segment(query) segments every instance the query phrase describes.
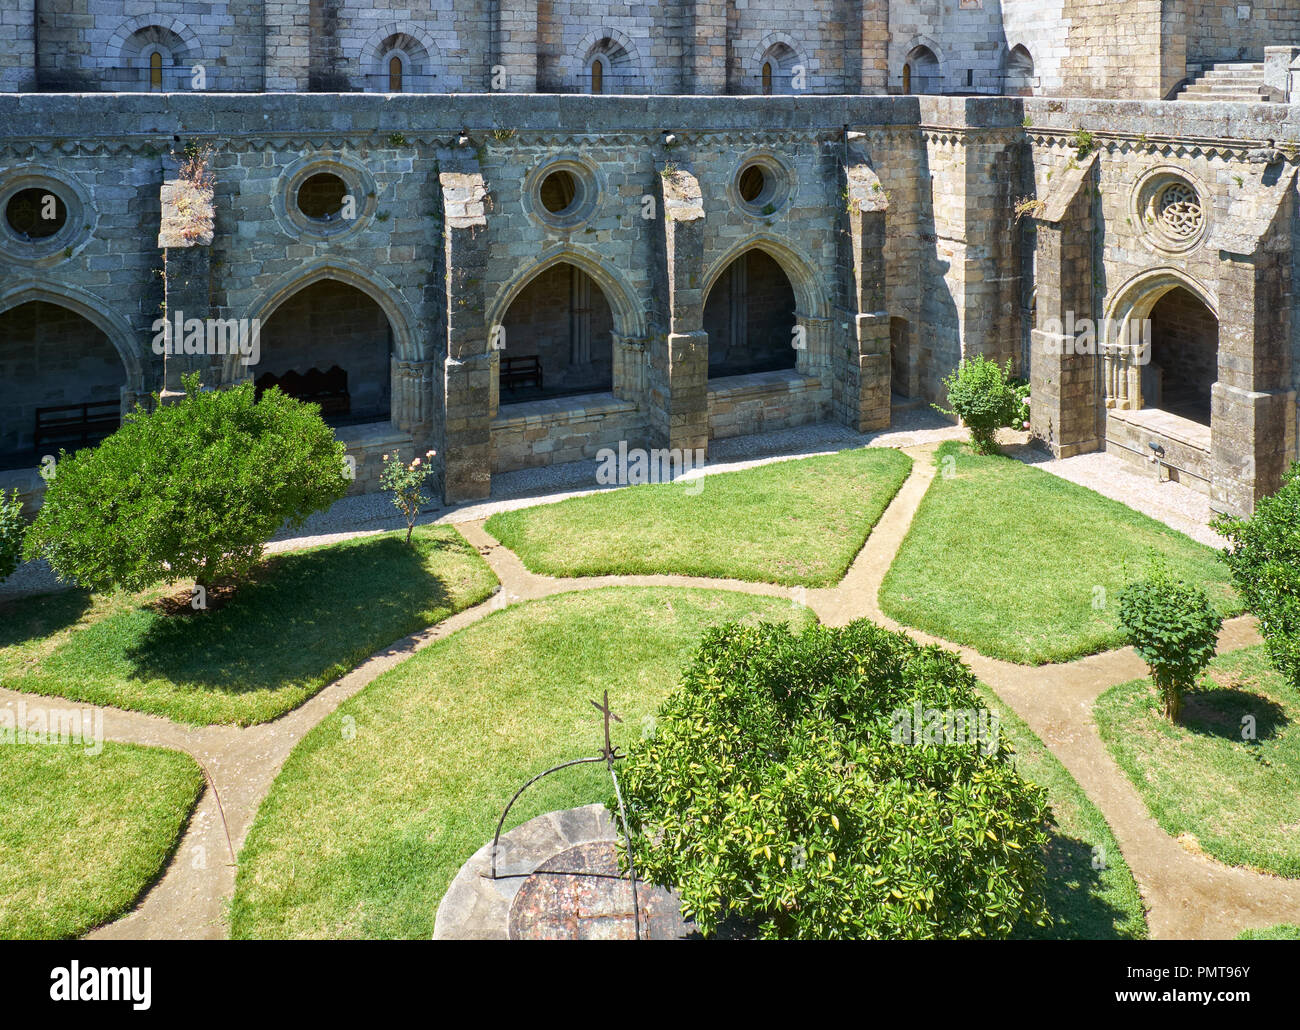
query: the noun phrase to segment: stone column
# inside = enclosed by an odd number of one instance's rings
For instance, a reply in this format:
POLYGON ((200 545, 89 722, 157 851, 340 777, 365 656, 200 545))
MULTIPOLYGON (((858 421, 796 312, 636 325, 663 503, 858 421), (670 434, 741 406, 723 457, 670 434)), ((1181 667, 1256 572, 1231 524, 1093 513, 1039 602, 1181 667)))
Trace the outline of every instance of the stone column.
POLYGON ((890 316, 885 307, 885 281, 884 252, 888 199, 878 179, 861 155, 850 150, 850 163, 842 168, 845 198, 840 236, 838 342, 832 344, 832 410, 836 420, 860 433, 886 428, 890 422, 891 369, 890 354, 890 316))
MULTIPOLYGON (((218 386, 224 381, 223 367, 236 367, 238 356, 228 362, 222 356, 211 353, 210 346, 219 342, 211 327, 211 245, 213 238, 213 191, 210 186, 202 187, 180 178, 164 181, 160 193, 161 222, 157 245, 163 250, 164 272, 164 311, 167 322, 163 359, 163 401, 173 400, 183 395, 182 377, 191 372, 200 372, 204 386, 218 386)), ((223 346, 230 341, 227 333, 222 332, 220 341, 223 346)))
POLYGON ((859 0, 861 10, 860 61, 858 91, 863 94, 874 93, 885 93, 888 83, 889 7, 889 0, 859 0))
POLYGON ((667 292, 668 333, 656 339, 656 348, 651 357, 652 380, 650 409, 652 433, 660 443, 674 449, 691 450, 708 448, 708 338, 702 327, 703 303, 703 243, 704 211, 699 183, 691 173, 678 169, 670 175, 659 175, 662 187, 664 279, 667 292))
POLYGON ((490 492, 491 444, 490 430, 493 357, 489 349, 484 286, 487 263, 486 186, 480 173, 446 171, 439 175, 444 210, 447 353, 444 371, 445 420, 444 445, 444 469, 445 499, 448 503, 487 497, 490 492))
POLYGON ((642 405, 644 401, 645 389, 645 370, 648 339, 644 337, 624 337, 612 332, 613 365, 612 378, 612 391, 616 397, 642 405))
POLYGON ((1036 326, 1031 332, 1031 436, 1060 458, 1097 450, 1102 446, 1099 430, 1101 399, 1098 394, 1097 358, 1094 348, 1081 347, 1069 330, 1084 319, 1093 319, 1093 241, 1092 184, 1095 154, 1078 168, 1064 174, 1060 186, 1044 203, 1036 222, 1036 326))
POLYGON ((435 427, 435 410, 436 402, 434 385, 435 365, 433 361, 407 361, 394 358, 391 363, 392 421, 397 428, 413 437, 418 453, 429 446, 435 427))
POLYGON ((497 0, 495 7, 493 68, 489 70, 488 89, 507 92, 537 93, 538 47, 538 16, 536 4, 523 0, 497 0), (499 69, 502 79, 499 87, 495 81, 499 69))
POLYGON ((715 95, 727 93, 728 87, 729 50, 727 36, 727 0, 694 0, 685 16, 689 34, 685 48, 690 60, 691 93, 715 95))
POLYGON ((311 50, 311 0, 265 0, 265 87, 266 91, 303 92, 307 91, 311 50))

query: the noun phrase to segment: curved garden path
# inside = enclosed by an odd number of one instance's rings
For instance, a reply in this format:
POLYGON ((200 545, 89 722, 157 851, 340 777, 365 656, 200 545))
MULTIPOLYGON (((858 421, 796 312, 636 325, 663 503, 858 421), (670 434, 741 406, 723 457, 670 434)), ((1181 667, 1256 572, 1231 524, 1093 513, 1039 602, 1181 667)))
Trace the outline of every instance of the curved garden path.
MULTIPOLYGON (((1092 717, 1092 702, 1109 687, 1147 675, 1144 663, 1128 648, 1050 666, 1028 667, 994 659, 895 623, 878 608, 878 589, 934 476, 933 444, 901 448, 915 460, 914 468, 840 583, 833 588, 805 589, 734 580, 669 575, 557 578, 528 572, 519 557, 485 533, 483 517, 455 524, 465 538, 478 549, 502 583, 494 597, 383 649, 293 711, 271 722, 244 728, 226 726, 188 727, 154 716, 104 707, 104 731, 108 740, 172 748, 192 754, 210 778, 169 866, 131 913, 87 935, 94 939, 224 938, 227 934, 226 908, 235 888, 235 862, 260 805, 295 743, 344 701, 420 649, 513 602, 611 586, 699 587, 789 598, 810 607, 827 625, 841 625, 862 617, 958 651, 978 676, 1026 721, 1075 778, 1108 821, 1143 895, 1152 938, 1232 938, 1245 928, 1300 922, 1300 882, 1234 867, 1188 851, 1159 827, 1133 786, 1105 748, 1092 717)), ((1221 653, 1260 641, 1248 617, 1226 622, 1220 641, 1221 653)), ((67 708, 72 702, 0 689, 0 708, 25 702, 67 708)))

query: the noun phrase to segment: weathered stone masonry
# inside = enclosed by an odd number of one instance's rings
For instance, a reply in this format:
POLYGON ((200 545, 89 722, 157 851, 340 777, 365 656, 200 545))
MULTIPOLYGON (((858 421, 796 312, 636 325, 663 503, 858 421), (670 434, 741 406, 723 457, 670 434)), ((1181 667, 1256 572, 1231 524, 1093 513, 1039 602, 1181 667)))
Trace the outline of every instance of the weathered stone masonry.
MULTIPOLYGON (((25 242, 0 232, 0 319, 38 303, 76 313, 119 355, 122 404, 176 384, 149 344, 161 304, 216 318, 272 318, 313 283, 343 284, 370 313, 355 322, 387 326, 389 418, 338 429, 358 463, 358 490, 374 489, 382 452, 439 450, 449 501, 486 496, 494 472, 585 457, 614 444, 706 449, 713 438, 830 419, 864 432, 888 425, 891 393, 940 400, 940 380, 962 357, 980 353, 1012 362, 1033 381, 1033 434, 1058 455, 1103 448, 1141 460, 1152 441, 1165 447, 1160 473, 1202 486, 1224 510, 1247 511, 1296 454, 1296 381, 1300 336, 1294 297, 1297 153, 1280 142, 1300 138, 1300 109, 1270 106, 919 97, 723 97, 14 95, 0 98, 0 205, 20 186, 56 191, 68 204, 68 224, 48 241, 25 242), (563 264, 579 270, 609 308, 607 340, 582 335, 582 348, 606 348, 613 380, 610 392, 504 404, 499 368, 512 349, 493 332, 528 285, 563 264), (1175 287, 1204 304, 1219 324, 1219 344, 1209 426, 1169 419, 1142 394, 1141 369, 1119 335, 1104 336, 1092 352, 1069 354, 1065 317, 1141 321, 1175 287), (791 286, 798 348, 792 369, 710 380, 705 303, 736 261, 756 249, 771 257, 791 286), (176 175, 168 151, 188 140, 215 145, 212 242, 160 247, 164 183, 176 175), (356 218, 321 225, 294 208, 295 187, 321 170, 342 178, 357 201, 356 218), (569 170, 581 188, 572 212, 558 218, 539 203, 541 184, 554 168, 569 170), (1168 185, 1177 185, 1187 236, 1163 228, 1168 185), (767 185, 754 203, 739 193, 742 171, 761 165, 767 185), (1079 129, 1093 133, 1090 152, 1080 157, 1079 129), (1024 198, 1041 200, 1018 220, 1016 206, 1024 198)), ((28 349, 4 366, 0 411, 36 387, 28 349)), ((259 373, 234 359, 199 363, 214 382, 230 383, 259 373)), ((22 469, 1 474, 6 482, 35 479, 22 469)))

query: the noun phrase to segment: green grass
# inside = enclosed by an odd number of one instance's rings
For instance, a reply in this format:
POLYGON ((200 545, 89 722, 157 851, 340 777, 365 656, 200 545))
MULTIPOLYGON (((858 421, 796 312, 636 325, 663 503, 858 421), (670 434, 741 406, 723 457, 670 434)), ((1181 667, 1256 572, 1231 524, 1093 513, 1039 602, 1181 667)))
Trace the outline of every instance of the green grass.
POLYGON ((1157 711, 1154 687, 1146 679, 1120 685, 1103 694, 1095 705, 1095 717, 1102 736, 1115 759, 1127 773, 1163 830, 1226 864, 1250 867, 1288 877, 1300 877, 1300 701, 1271 667, 1262 646, 1237 651, 1215 659, 1198 689, 1186 695, 1179 724, 1170 724, 1157 711), (1243 717, 1253 717, 1256 739, 1253 743, 1242 739, 1243 717))
MULTIPOLYGON (((437 906, 459 867, 488 840, 505 803, 526 779, 560 760, 596 753, 602 741, 599 718, 588 702, 608 689, 612 707, 625 719, 614 731, 625 747, 678 681, 679 672, 706 627, 742 618, 810 620, 809 611, 772 599, 712 590, 613 588, 569 594, 509 607, 427 648, 374 682, 321 723, 296 747, 264 802, 241 857, 231 927, 234 937, 426 938, 432 934, 437 906)), ((584 765, 555 774, 529 790, 511 812, 511 826, 548 811, 606 800, 610 788, 603 768, 584 765)))
POLYGON ((1241 940, 1300 940, 1300 926, 1287 924, 1279 924, 1271 927, 1254 930, 1243 931, 1236 939, 1241 940))
POLYGON ((1107 822, 1074 779, 1034 732, 987 687, 980 687, 987 704, 1001 721, 1001 733, 1010 740, 1016 751, 1016 766, 1024 777, 1047 789, 1053 820, 1047 850, 1047 905, 1054 924, 1047 928, 1032 928, 1024 936, 1033 939, 1141 939, 1147 936, 1145 913, 1138 888, 1107 822))
POLYGON ((411 549, 402 544, 404 531, 273 556, 223 604, 205 612, 168 614, 158 602, 176 588, 92 596, 80 591, 19 600, 0 610, 0 685, 13 689, 157 714, 182 722, 251 724, 271 719, 295 707, 380 648, 488 597, 498 581, 479 555, 450 526, 417 527, 411 549))
POLYGON ((106 743, 101 754, 88 754, 82 745, 8 742, 0 747, 0 939, 43 939, 75 937, 126 912, 159 874, 173 851, 203 784, 202 772, 189 756, 163 749, 106 743))
POLYGON ((519 555, 530 571, 557 576, 673 574, 808 586, 827 586, 839 582, 887 506, 911 471, 911 460, 899 451, 878 448, 851 450, 832 455, 774 463, 742 471, 708 476, 701 482, 642 485, 494 515, 487 521, 486 530, 519 555))
POLYGON ((1215 551, 1138 512, 1087 489, 1007 457, 974 455, 966 445, 947 441, 935 455, 939 470, 880 589, 881 608, 895 620, 994 657, 1025 664, 1059 662, 1122 646, 1125 638, 1117 628, 1118 595, 1127 583, 1144 575, 1151 552, 1163 555, 1176 575, 1203 587, 1224 614, 1237 614, 1241 608, 1215 551))

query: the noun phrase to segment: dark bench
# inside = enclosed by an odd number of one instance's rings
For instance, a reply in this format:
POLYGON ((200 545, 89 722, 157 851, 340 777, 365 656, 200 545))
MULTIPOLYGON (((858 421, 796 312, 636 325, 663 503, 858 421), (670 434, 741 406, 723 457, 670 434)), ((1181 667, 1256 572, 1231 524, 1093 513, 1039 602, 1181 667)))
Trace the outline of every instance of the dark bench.
POLYGON ((319 404, 322 415, 345 415, 350 413, 350 395, 348 391, 348 377, 346 371, 336 365, 325 371, 314 368, 304 373, 290 371, 280 375, 265 373, 255 380, 255 387, 258 398, 271 387, 277 387, 287 395, 303 401, 319 404))
POLYGON ((543 389, 543 375, 540 359, 536 354, 530 356, 502 357, 500 365, 500 384, 503 388, 510 389, 531 383, 539 389, 543 389))
POLYGON ((100 442, 119 428, 121 423, 121 401, 102 401, 67 405, 39 407, 35 413, 34 446, 38 450, 47 444, 84 447, 100 442))

